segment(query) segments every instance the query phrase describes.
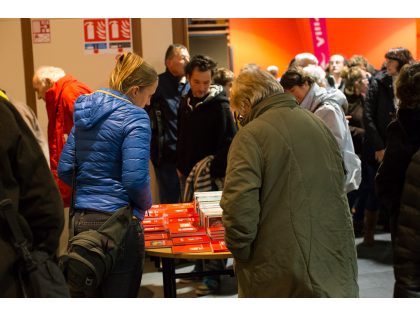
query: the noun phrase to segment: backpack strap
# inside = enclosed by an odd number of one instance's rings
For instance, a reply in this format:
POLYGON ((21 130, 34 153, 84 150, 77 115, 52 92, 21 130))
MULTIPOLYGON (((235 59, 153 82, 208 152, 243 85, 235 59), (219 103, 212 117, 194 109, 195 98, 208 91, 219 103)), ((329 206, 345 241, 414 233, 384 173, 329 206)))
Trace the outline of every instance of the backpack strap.
POLYGON ((2 181, 0 181, 0 215, 1 217, 9 227, 11 233, 11 237, 13 246, 18 254, 25 261, 27 272, 32 271, 36 269, 36 265, 34 261, 28 248, 29 243, 27 239, 24 235, 21 227, 18 221, 17 214, 13 206, 13 203, 11 199, 4 196, 4 193, 2 181))

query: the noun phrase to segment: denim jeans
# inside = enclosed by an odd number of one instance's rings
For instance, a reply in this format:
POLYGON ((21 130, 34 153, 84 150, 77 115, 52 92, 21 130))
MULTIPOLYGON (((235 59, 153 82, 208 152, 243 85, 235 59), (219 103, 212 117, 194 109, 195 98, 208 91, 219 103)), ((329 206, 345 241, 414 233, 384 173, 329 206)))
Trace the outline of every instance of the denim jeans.
POLYGON ((167 204, 178 203, 180 200, 180 186, 178 176, 176 170, 176 164, 168 162, 161 162, 158 166, 154 166, 159 189, 159 196, 161 204, 167 204))
MULTIPOLYGON (((140 286, 143 270, 145 257, 144 236, 143 225, 134 219, 130 224, 129 228, 121 246, 121 251, 113 269, 97 290, 86 292, 82 292, 71 289, 71 297, 109 297, 122 298, 137 297, 140 286)), ((90 227, 92 229, 98 229, 101 221, 103 222, 107 219, 103 217, 103 213, 94 219, 87 217, 78 217, 74 228, 75 232, 79 232, 85 230, 90 227)))

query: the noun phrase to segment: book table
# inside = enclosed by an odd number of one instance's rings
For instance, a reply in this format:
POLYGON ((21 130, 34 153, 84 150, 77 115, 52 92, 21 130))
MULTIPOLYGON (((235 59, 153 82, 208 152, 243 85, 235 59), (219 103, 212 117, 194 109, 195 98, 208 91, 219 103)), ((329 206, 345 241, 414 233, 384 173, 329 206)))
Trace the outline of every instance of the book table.
POLYGON ((176 278, 187 278, 203 276, 227 274, 234 277, 234 273, 233 269, 229 269, 213 271, 192 272, 186 273, 175 273, 175 259, 191 259, 195 260, 212 259, 225 259, 234 257, 230 252, 221 252, 215 253, 211 252, 191 253, 181 253, 173 254, 171 248, 150 248, 146 249, 146 253, 152 256, 161 258, 162 266, 163 283, 164 291, 164 298, 176 298, 176 278))

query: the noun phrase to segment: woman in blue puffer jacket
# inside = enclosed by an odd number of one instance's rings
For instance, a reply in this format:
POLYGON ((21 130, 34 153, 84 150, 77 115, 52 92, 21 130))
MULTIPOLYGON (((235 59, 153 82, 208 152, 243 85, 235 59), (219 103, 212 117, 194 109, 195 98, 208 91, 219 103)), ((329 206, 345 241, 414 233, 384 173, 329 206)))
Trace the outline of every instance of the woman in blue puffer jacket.
POLYGON ((154 68, 134 53, 124 53, 118 58, 109 80, 110 89, 100 89, 91 94, 79 96, 74 106, 74 125, 61 156, 58 168, 59 178, 71 186, 74 165, 76 172, 74 208, 74 233, 77 234, 88 229, 97 229, 117 210, 128 205, 132 205, 134 218, 122 244, 122 250, 114 268, 98 289, 93 293, 73 291, 72 296, 104 297, 136 297, 140 285, 144 261, 144 243, 143 228, 139 223, 144 217, 144 213, 151 205, 150 179, 149 174, 150 140, 151 135, 149 118, 144 108, 148 104, 157 87, 158 77, 154 68))

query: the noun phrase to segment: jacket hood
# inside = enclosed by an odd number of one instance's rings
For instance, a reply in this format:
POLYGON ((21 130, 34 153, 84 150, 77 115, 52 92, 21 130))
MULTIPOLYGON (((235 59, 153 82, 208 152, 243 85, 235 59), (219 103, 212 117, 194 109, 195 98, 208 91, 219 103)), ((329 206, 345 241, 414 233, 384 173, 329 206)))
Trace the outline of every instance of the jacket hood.
POLYGON ((286 107, 297 106, 295 98, 290 94, 278 92, 265 98, 254 106, 251 110, 249 116, 244 118, 241 124, 244 125, 255 119, 266 111, 274 107, 286 107))
MULTIPOLYGON (((225 98, 228 103, 228 101, 227 96, 222 94, 223 90, 223 87, 219 85, 211 85, 210 88, 210 92, 205 99, 201 102, 197 103, 196 107, 209 102, 216 98, 223 97, 225 98)), ((189 99, 190 101, 190 93, 187 99, 187 104, 191 109, 193 108, 190 104, 189 99)), ((190 92, 191 94, 191 89, 190 92)))
POLYGON ((338 89, 332 89, 328 91, 325 88, 319 87, 315 82, 311 87, 304 99, 300 105, 304 108, 309 110, 314 113, 315 111, 321 103, 325 103, 334 104, 338 105, 341 109, 348 107, 348 103, 346 98, 343 92, 338 89))
POLYGON ((76 127, 84 129, 90 129, 105 116, 106 116, 123 106, 133 105, 127 96, 117 91, 104 88, 93 92, 95 93, 80 96, 76 101, 74 108, 74 123, 76 127))

